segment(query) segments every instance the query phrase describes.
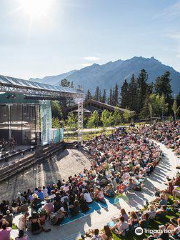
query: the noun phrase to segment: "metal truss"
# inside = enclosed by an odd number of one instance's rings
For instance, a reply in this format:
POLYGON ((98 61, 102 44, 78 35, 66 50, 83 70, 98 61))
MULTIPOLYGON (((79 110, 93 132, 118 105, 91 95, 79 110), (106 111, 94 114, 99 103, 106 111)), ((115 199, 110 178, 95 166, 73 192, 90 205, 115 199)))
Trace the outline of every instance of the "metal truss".
POLYGON ((83 94, 83 90, 81 86, 78 86, 79 95, 77 100, 78 102, 78 140, 79 144, 81 144, 82 146, 83 142, 83 100, 84 100, 83 96, 84 98, 83 94))
POLYGON ((79 95, 79 93, 68 92, 54 91, 50 90, 36 89, 30 87, 26 88, 25 86, 25 88, 18 86, 0 85, 0 92, 17 93, 19 93, 34 96, 47 97, 51 98, 51 100, 60 98, 64 97, 67 98, 77 98, 79 95))

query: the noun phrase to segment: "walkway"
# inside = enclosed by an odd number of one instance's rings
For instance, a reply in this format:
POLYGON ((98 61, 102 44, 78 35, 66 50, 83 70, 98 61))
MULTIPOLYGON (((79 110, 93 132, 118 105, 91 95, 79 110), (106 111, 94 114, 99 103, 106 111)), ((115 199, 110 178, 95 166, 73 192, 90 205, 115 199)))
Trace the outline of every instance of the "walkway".
POLYGON ((17 197, 17 193, 23 191, 27 191, 27 189, 34 189, 36 185, 36 187, 45 185, 55 183, 59 180, 65 179, 66 181, 70 175, 76 174, 84 170, 85 168, 89 169, 91 165, 90 161, 85 157, 83 153, 75 149, 66 149, 59 155, 57 154, 45 161, 40 163, 38 163, 23 172, 21 172, 15 176, 9 179, 9 181, 4 182, 0 183, 0 203, 4 199, 12 201, 11 200, 17 197))
POLYGON ((80 233, 82 233, 90 228, 94 229, 97 228, 101 229, 105 225, 110 221, 110 219, 119 215, 119 209, 124 208, 128 211, 141 209, 145 204, 146 200, 151 201, 155 198, 154 194, 155 192, 155 188, 166 189, 166 184, 165 186, 167 176, 171 178, 175 176, 177 172, 176 168, 177 164, 177 158, 171 150, 166 148, 163 144, 157 143, 160 147, 165 155, 159 164, 156 168, 153 174, 145 180, 145 183, 142 192, 133 192, 128 194, 127 196, 123 195, 119 198, 115 199, 114 202, 108 202, 106 207, 101 204, 97 206, 97 210, 89 213, 87 215, 81 214, 80 218, 78 218, 72 221, 56 227, 51 226, 52 230, 50 233, 43 233, 39 235, 35 236, 29 236, 29 240, 50 240, 48 239, 57 240, 73 240, 78 239, 80 233))

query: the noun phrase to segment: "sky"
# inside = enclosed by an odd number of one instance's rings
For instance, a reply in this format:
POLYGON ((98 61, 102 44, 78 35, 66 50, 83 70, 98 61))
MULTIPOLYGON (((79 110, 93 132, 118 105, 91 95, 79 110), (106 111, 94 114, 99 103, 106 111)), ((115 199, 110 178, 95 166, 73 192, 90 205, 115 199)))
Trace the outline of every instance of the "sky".
POLYGON ((120 59, 124 60, 135 56, 154 57, 163 63, 171 66, 176 70, 180 72, 180 0, 0 0, 0 74, 10 76, 26 79, 60 74, 75 69, 80 69, 95 63, 101 64, 120 59))

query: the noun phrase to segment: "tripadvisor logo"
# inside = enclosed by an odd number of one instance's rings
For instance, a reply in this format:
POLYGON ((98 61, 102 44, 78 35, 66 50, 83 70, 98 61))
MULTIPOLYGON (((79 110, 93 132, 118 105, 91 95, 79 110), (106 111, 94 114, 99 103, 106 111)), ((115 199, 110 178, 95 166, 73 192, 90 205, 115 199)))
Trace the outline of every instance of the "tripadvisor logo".
POLYGON ((135 230, 135 234, 139 236, 143 234, 143 229, 141 227, 137 227, 135 230))
POLYGON ((173 231, 171 230, 164 229, 154 230, 146 229, 145 227, 144 231, 141 227, 137 227, 135 230, 135 234, 139 236, 143 234, 143 233, 147 234, 146 233, 150 234, 154 234, 158 233, 162 234, 163 233, 167 233, 172 234, 173 231))

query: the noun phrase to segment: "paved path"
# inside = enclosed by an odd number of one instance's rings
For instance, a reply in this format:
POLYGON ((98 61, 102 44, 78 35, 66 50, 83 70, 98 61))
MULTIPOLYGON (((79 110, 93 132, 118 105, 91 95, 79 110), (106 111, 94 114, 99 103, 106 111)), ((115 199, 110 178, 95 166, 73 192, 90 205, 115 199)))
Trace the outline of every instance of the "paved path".
POLYGON ((66 149, 59 155, 57 154, 41 163, 36 164, 23 172, 21 172, 7 181, 0 183, 0 202, 5 199, 10 201, 17 197, 17 193, 23 191, 27 191, 27 189, 33 189, 36 187, 45 185, 55 183, 59 180, 65 179, 66 181, 70 175, 76 174, 82 171, 86 168, 89 169, 91 165, 90 161, 85 157, 83 153, 75 149, 66 149))
POLYGON ((166 178, 167 176, 171 178, 175 176, 177 172, 176 168, 177 164, 177 158, 171 150, 166 148, 164 145, 158 143, 162 150, 165 155, 159 164, 156 168, 153 174, 145 180, 145 186, 141 192, 137 192, 129 193, 126 197, 124 194, 121 198, 117 199, 118 204, 114 205, 108 202, 108 208, 101 208, 99 211, 91 213, 90 215, 85 216, 70 223, 55 227, 51 226, 52 230, 50 233, 42 233, 36 236, 29 236, 29 240, 50 240, 48 239, 57 240, 73 240, 78 239, 80 233, 82 233, 90 228, 94 229, 97 228, 101 229, 105 225, 109 222, 111 218, 119 215, 119 209, 124 208, 128 211, 141 209, 145 204, 146 200, 151 201, 155 198, 154 194, 155 190, 155 187, 162 189, 166 189, 166 178))

